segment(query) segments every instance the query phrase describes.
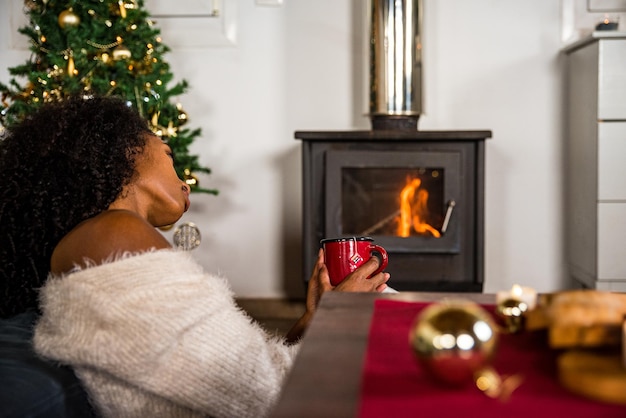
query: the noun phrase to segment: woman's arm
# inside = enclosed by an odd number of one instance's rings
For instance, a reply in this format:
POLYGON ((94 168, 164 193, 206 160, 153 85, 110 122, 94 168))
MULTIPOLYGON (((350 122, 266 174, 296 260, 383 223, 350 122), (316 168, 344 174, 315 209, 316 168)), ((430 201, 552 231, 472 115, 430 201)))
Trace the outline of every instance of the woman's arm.
MULTIPOLYGON (((127 255, 115 261, 75 272, 69 275, 48 281, 42 292, 42 316, 35 334, 35 346, 40 354, 73 366, 99 405, 113 408, 112 416, 124 416, 126 406, 118 400, 122 392, 153 406, 171 407, 178 410, 161 412, 163 416, 182 416, 180 409, 190 409, 215 417, 257 417, 265 415, 277 397, 284 378, 291 365, 298 347, 284 345, 284 340, 267 333, 236 305, 226 279, 206 273, 186 251, 161 250, 135 255, 127 255)), ((143 416, 153 416, 148 411, 143 416)))

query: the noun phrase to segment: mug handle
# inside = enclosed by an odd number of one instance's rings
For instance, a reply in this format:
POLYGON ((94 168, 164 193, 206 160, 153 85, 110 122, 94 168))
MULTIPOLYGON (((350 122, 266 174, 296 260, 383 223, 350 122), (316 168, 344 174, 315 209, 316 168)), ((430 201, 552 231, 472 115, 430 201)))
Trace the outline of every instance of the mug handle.
POLYGON ((370 276, 373 276, 381 272, 387 267, 388 263, 388 255, 386 251, 383 247, 380 246, 375 244, 371 244, 370 248, 370 252, 376 252, 380 254, 381 258, 381 262, 379 268, 370 276))

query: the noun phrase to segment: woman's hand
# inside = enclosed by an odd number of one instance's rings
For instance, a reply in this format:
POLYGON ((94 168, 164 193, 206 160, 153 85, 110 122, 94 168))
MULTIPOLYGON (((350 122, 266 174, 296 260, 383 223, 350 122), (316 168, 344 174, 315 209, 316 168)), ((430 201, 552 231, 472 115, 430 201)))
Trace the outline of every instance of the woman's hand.
POLYGON ((347 276, 343 281, 336 286, 333 290, 337 291, 360 292, 371 292, 375 291, 380 292, 384 291, 387 286, 386 283, 390 277, 389 273, 382 272, 370 277, 379 267, 380 260, 376 257, 371 257, 369 260, 347 276))
POLYGON ((330 281, 328 270, 324 262, 324 254, 321 248, 318 253, 318 258, 308 283, 305 313, 297 322, 287 335, 287 341, 293 342, 300 338, 316 310, 320 300, 323 294, 328 291, 363 292, 384 291, 387 286, 386 283, 390 277, 389 273, 381 272, 371 277, 369 276, 378 269, 379 265, 378 258, 373 257, 350 274, 339 284, 333 287, 330 281))
POLYGON ((371 292, 376 291, 381 292, 387 287, 386 283, 389 279, 390 275, 382 272, 370 277, 379 267, 379 261, 377 257, 373 257, 350 274, 339 284, 333 287, 330 281, 328 270, 324 262, 324 253, 321 248, 318 253, 318 257, 308 284, 306 307, 307 311, 315 311, 323 293, 333 290, 335 291, 358 292, 371 292))

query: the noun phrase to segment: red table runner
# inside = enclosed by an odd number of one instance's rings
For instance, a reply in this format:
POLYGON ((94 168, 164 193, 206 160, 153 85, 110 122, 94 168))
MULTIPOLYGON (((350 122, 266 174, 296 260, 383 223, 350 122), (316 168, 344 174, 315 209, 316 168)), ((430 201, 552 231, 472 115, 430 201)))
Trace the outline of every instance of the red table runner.
MULTIPOLYGON (((493 364, 496 371, 503 375, 522 374, 523 381, 506 402, 490 398, 473 385, 463 388, 453 388, 439 383, 421 369, 408 343, 409 330, 418 313, 429 304, 381 300, 376 300, 370 331, 362 380, 359 413, 360 418, 381 417, 460 417, 467 416, 507 418, 571 417, 626 417, 626 407, 602 403, 586 399, 570 393, 559 385, 556 376, 555 352, 547 348, 545 339, 541 334, 525 333, 513 335, 500 335, 497 352, 493 364)), ((492 312, 493 307, 485 307, 492 312)))

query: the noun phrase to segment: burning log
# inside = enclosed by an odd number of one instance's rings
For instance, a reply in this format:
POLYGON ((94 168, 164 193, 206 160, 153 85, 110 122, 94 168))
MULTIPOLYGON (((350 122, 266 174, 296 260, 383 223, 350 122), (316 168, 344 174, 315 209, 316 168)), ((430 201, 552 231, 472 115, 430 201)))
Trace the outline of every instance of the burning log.
POLYGON ((400 210, 398 210, 393 213, 370 227, 366 229, 358 235, 364 236, 368 236, 379 230, 385 226, 386 225, 397 219, 400 214, 400 210))

